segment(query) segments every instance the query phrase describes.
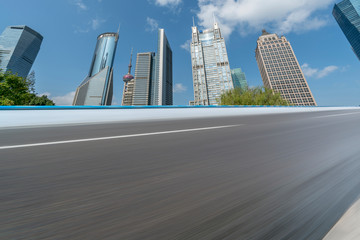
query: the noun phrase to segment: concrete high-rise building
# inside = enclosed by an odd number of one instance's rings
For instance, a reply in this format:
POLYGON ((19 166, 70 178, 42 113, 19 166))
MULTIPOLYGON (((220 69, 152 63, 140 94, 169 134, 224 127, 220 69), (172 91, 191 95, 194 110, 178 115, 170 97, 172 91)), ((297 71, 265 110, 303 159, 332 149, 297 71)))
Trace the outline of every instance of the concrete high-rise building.
MULTIPOLYGON (((152 94, 153 85, 155 81, 156 60, 154 52, 148 52, 146 53, 137 53, 137 57, 134 82, 134 92, 132 100, 133 105, 160 105, 158 104, 152 104, 152 98, 154 94, 152 94)), ((169 103, 164 105, 170 105, 169 103)))
POLYGON ((14 74, 16 74, 21 77, 27 77, 32 66, 40 49, 41 44, 44 37, 29 27, 24 25, 20 26, 8 26, 0 36, 0 70, 4 71, 10 71, 14 74))
POLYGON ((123 77, 124 85, 122 102, 122 106, 130 106, 132 105, 132 101, 134 85, 134 78, 132 74, 131 76, 132 60, 132 52, 131 50, 130 64, 129 62, 128 69, 128 73, 123 77))
POLYGON ((215 105, 223 92, 234 88, 231 75, 227 52, 224 38, 222 37, 220 29, 217 23, 214 23, 214 27, 200 32, 196 26, 192 26, 192 41, 190 45, 191 53, 193 78, 194 94, 194 105, 215 105))
POLYGON ((240 67, 235 69, 231 69, 231 74, 233 82, 234 88, 242 88, 244 90, 248 89, 248 85, 245 74, 240 67))
POLYGON ((118 33, 105 33, 98 36, 95 50, 89 73, 87 77, 83 81, 77 89, 76 92, 73 103, 73 105, 111 105, 112 101, 113 91, 113 64, 115 56, 116 49, 119 36, 118 33))
POLYGON ((172 52, 171 48, 165 33, 164 29, 158 29, 158 45, 156 57, 156 65, 155 80, 152 86, 151 97, 151 105, 173 105, 173 83, 172 52))
POLYGON ((360 61, 360 0, 344 0, 334 6, 333 11, 333 15, 341 28, 347 39, 351 45, 354 52, 360 61))
POLYGON ((123 105, 173 105, 173 90, 172 67, 172 50, 165 34, 164 29, 159 29, 158 34, 158 47, 156 55, 152 52, 138 53, 136 62, 135 75, 134 79, 128 82, 128 84, 124 86, 123 105))
POLYGON ((262 35, 258 38, 257 43, 256 52, 255 50, 256 59, 265 88, 266 87, 274 90, 274 92, 279 92, 283 98, 287 100, 291 104, 301 106, 316 106, 316 103, 299 64, 292 48, 288 40, 284 36, 280 37, 276 34, 269 34, 264 29, 262 35))

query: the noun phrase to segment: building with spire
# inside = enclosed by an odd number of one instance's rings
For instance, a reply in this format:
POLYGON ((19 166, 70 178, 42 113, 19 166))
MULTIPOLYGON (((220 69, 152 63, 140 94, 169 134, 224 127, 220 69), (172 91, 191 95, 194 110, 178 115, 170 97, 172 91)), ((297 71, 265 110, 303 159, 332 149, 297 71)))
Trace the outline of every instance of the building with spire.
POLYGON ((265 88, 273 89, 275 92, 279 92, 283 98, 293 105, 304 106, 316 106, 316 103, 303 73, 289 41, 284 36, 280 37, 276 34, 271 34, 264 30, 263 29, 262 34, 258 39, 255 53, 256 59, 265 88))
POLYGON ((194 93, 194 98, 193 105, 218 105, 217 101, 223 92, 234 88, 229 63, 224 37, 223 39, 220 29, 214 19, 214 25, 212 29, 207 29, 203 31, 199 30, 195 25, 192 28, 192 41, 190 44, 192 65, 192 69, 194 93))
POLYGON ((131 76, 132 61, 133 49, 131 52, 130 61, 128 67, 128 72, 127 74, 123 76, 124 86, 123 92, 122 105, 125 106, 131 106, 132 104, 133 93, 134 85, 134 78, 132 74, 131 76))
POLYGON ((334 6, 333 11, 333 15, 343 32, 350 44, 356 56, 360 61, 360 0, 344 0, 334 6))
POLYGON ((122 103, 126 106, 136 105, 140 106, 147 105, 172 105, 173 103, 172 55, 172 51, 168 40, 163 29, 158 29, 158 44, 157 53, 151 52, 138 53, 136 61, 135 76, 133 80, 129 81, 125 79, 124 91, 122 103))
POLYGON ((19 26, 8 26, 0 36, 0 70, 5 72, 10 71, 14 74, 16 74, 21 77, 27 77, 40 49, 43 38, 39 33, 27 26, 23 25, 19 26))
POLYGON ((73 105, 90 105, 94 106, 105 105, 111 105, 112 101, 113 93, 113 66, 117 44, 119 36, 118 33, 105 33, 98 36, 95 50, 90 68, 89 74, 83 81, 77 89, 74 98, 73 105))

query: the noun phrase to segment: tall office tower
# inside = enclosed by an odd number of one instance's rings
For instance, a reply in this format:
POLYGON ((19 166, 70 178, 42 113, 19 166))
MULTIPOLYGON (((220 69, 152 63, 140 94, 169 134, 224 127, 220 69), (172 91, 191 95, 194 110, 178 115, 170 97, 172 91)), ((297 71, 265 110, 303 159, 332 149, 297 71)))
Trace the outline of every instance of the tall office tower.
POLYGON ((10 71, 15 74, 21 77, 27 77, 28 74, 35 60, 40 48, 43 38, 40 34, 27 26, 8 26, 0 36, 0 70, 5 71, 10 71))
POLYGON ((89 73, 87 77, 83 81, 77 89, 76 92, 73 103, 73 105, 111 105, 113 93, 113 64, 115 56, 116 49, 119 36, 118 33, 105 33, 98 36, 95 50, 89 73))
MULTIPOLYGON (((153 89, 153 85, 155 81, 156 60, 154 52, 148 52, 144 53, 137 53, 137 57, 134 82, 134 93, 132 97, 132 105, 152 105, 152 100, 153 95, 151 91, 153 89)), ((156 105, 161 105, 159 104, 153 104, 156 105)), ((169 104, 163 104, 166 105, 171 105, 169 104)))
POLYGON ((231 69, 231 74, 233 82, 234 87, 241 88, 244 90, 248 89, 248 85, 245 74, 240 67, 235 69, 231 69))
POLYGON ((128 66, 128 73, 123 77, 124 85, 123 95, 122 102, 122 106, 131 106, 132 104, 132 100, 134 84, 134 78, 132 74, 131 76, 132 60, 132 55, 133 51, 131 51, 130 62, 128 66))
POLYGON ((263 30, 262 35, 258 38, 256 52, 255 50, 256 59, 261 75, 265 87, 272 89, 276 92, 279 92, 283 98, 287 100, 291 104, 301 106, 305 105, 308 106, 316 106, 316 103, 311 92, 306 80, 291 46, 287 39, 283 35, 280 39, 277 34, 271 34, 263 30))
POLYGON ((173 90, 172 67, 172 50, 165 34, 164 29, 159 29, 158 34, 158 44, 157 55, 153 52, 138 53, 137 57, 135 73, 135 78, 129 83, 127 93, 123 99, 123 105, 173 105, 173 90))
POLYGON ((220 29, 217 23, 214 23, 213 29, 208 29, 200 32, 196 26, 192 26, 192 41, 190 45, 191 50, 194 96, 194 105, 216 105, 222 93, 233 88, 233 84, 230 69, 224 38, 222 38, 220 29))
POLYGON ((343 32, 351 45, 354 52, 360 61, 360 0, 344 0, 334 6, 333 11, 333 15, 338 23, 343 32))
POLYGON ((165 34, 164 29, 158 29, 158 46, 156 58, 156 67, 155 80, 152 86, 151 95, 151 105, 173 105, 173 90, 172 67, 172 51, 169 43, 165 34))

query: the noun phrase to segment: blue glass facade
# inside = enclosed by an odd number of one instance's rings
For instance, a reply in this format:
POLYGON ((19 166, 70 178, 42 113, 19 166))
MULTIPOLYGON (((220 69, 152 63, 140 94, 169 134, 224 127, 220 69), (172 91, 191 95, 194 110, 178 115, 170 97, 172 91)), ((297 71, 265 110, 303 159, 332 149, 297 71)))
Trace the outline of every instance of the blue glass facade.
POLYGON ((28 74, 35 60, 40 48, 43 38, 41 35, 32 29, 26 26, 8 26, 0 36, 0 69, 3 71, 10 71, 15 74, 22 77, 27 77, 28 74))
POLYGON ((248 88, 248 85, 245 74, 242 70, 241 68, 231 69, 231 74, 233 82, 234 88, 241 88, 245 90, 248 88))
POLYGON ((93 59, 91 63, 90 70, 88 75, 78 88, 76 92, 74 100, 73 105, 111 105, 112 101, 113 91, 113 66, 115 55, 118 39, 118 33, 104 33, 98 37, 93 59))
POLYGON ((335 5, 333 11, 333 15, 338 23, 343 32, 351 45, 354 52, 360 61, 360 0, 344 0, 339 3, 335 5))

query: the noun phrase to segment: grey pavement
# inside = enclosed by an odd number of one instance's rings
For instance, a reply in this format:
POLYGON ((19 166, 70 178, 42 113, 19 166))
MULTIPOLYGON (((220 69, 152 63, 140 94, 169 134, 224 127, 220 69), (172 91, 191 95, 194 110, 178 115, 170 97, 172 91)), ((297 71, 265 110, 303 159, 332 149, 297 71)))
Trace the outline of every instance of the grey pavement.
POLYGON ((117 123, 5 129, 0 129, 0 147, 17 145, 137 134, 232 125, 226 128, 90 141, 8 149, 0 149, 0 239, 322 239, 356 200, 360 194, 360 110, 349 110, 233 117, 221 117, 129 123, 117 123))

